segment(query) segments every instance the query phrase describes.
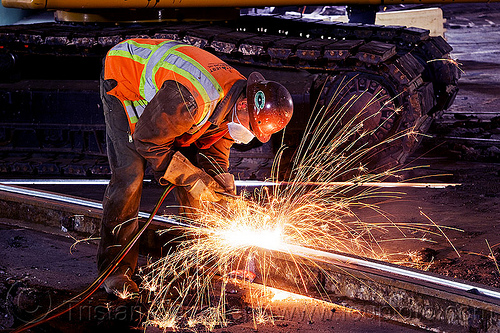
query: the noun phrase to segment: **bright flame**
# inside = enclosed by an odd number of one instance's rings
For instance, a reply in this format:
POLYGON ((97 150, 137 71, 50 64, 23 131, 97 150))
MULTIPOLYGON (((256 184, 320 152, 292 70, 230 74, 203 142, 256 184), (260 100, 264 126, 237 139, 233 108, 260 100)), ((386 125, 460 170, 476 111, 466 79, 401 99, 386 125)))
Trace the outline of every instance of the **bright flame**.
POLYGON ((234 248, 249 247, 253 246, 271 250, 282 250, 286 247, 283 242, 283 231, 282 227, 277 226, 273 229, 267 230, 259 230, 249 225, 235 225, 233 230, 225 230, 221 231, 220 236, 223 242, 234 248))
POLYGON ((272 302, 277 301, 292 300, 296 300, 313 299, 306 296, 301 295, 278 289, 268 287, 269 290, 273 292, 273 295, 270 301, 272 302))

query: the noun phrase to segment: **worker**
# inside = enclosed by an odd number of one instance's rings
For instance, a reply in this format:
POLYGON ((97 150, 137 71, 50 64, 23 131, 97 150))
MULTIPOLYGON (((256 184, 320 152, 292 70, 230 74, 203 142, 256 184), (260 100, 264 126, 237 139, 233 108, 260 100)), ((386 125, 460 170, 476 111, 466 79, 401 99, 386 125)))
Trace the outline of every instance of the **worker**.
MULTIPOLYGON (((176 197, 181 206, 197 208, 202 200, 216 202, 223 200, 221 193, 235 194, 234 177, 228 173, 230 149, 233 143, 247 144, 255 137, 261 142, 267 142, 272 134, 284 128, 292 117, 293 105, 291 97, 287 89, 277 82, 267 80, 258 72, 251 73, 247 79, 233 68, 212 54, 199 48, 171 40, 149 39, 130 39, 117 44, 106 55, 100 82, 100 91, 106 123, 107 150, 112 176, 104 196, 101 235, 97 258, 98 268, 101 273, 138 231, 138 213, 146 164, 149 164, 156 179, 163 185, 170 183, 176 186, 176 197), (197 150, 196 159, 190 160, 178 150, 188 147, 197 150)), ((138 292, 138 286, 131 278, 137 266, 138 248, 136 244, 122 260, 116 270, 102 283, 107 292, 116 294, 125 291, 132 293, 138 292)))

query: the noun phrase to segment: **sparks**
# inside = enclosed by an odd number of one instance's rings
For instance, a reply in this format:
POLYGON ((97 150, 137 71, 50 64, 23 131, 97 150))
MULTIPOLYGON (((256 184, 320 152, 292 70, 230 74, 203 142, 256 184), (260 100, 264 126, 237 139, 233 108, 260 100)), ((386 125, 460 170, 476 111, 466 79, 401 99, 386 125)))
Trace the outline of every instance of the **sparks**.
MULTIPOLYGON (((416 265, 414 256, 406 254, 407 260, 393 259, 393 254, 387 254, 381 244, 389 240, 381 238, 391 228, 399 233, 397 240, 405 239, 405 228, 427 235, 441 235, 442 230, 433 225, 395 224, 377 205, 370 201, 375 198, 396 199, 402 194, 377 187, 358 187, 364 183, 380 182, 390 176, 397 176, 398 169, 389 169, 377 174, 370 172, 364 159, 381 147, 369 145, 365 138, 375 133, 379 128, 358 132, 363 123, 355 120, 345 121, 346 108, 335 113, 320 111, 313 116, 306 130, 307 135, 298 148, 290 174, 290 180, 284 186, 275 186, 271 189, 264 186, 250 194, 231 199, 224 205, 205 202, 196 217, 184 224, 194 226, 181 229, 185 236, 177 247, 159 260, 147 266, 143 274, 143 288, 149 291, 151 304, 146 325, 165 327, 179 326, 183 317, 185 326, 202 325, 210 330, 217 326, 227 326, 226 288, 233 272, 248 272, 258 274, 260 283, 266 288, 272 287, 272 282, 268 278, 275 267, 273 255, 279 252, 281 256, 287 256, 299 275, 295 282, 306 293, 305 277, 312 277, 309 262, 293 250, 299 248, 315 248, 324 251, 337 251, 376 259, 416 265), (355 213, 360 209, 371 210, 383 219, 378 222, 363 222, 355 213), (341 185, 335 186, 335 181, 348 179, 355 180, 341 185)), ((254 325, 273 319, 266 312, 263 298, 275 301, 292 298, 290 293, 275 291, 272 297, 250 296, 254 325)), ((386 138, 385 144, 393 144, 408 135, 415 135, 414 129, 386 138)), ((279 183, 279 163, 275 162, 273 182, 279 183)))

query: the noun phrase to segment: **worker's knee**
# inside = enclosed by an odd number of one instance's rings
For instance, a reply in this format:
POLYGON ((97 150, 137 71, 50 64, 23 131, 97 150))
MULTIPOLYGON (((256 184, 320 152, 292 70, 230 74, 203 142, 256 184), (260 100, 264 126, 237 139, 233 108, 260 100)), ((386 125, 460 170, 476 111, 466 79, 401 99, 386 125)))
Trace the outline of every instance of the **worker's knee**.
POLYGON ((136 192, 142 188, 142 184, 144 176, 144 164, 140 161, 135 160, 129 162, 132 162, 122 167, 115 168, 111 181, 114 186, 121 188, 122 191, 124 191, 123 195, 129 195, 136 192))

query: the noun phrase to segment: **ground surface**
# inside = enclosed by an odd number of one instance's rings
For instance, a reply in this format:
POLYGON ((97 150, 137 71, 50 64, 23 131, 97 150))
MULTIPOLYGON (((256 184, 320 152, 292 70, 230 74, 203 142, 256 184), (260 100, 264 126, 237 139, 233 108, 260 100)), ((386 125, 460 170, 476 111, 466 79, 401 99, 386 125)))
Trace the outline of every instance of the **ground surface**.
MULTIPOLYGON (((412 156, 409 167, 425 165, 429 167, 410 170, 403 176, 407 178, 427 176, 420 181, 455 183, 461 185, 442 189, 399 189, 401 198, 380 203, 381 208, 393 222, 402 224, 417 223, 429 223, 430 219, 442 228, 446 236, 433 236, 431 242, 405 240, 382 243, 387 251, 402 252, 414 251, 416 260, 431 264, 429 270, 443 274, 500 288, 500 274, 496 264, 500 257, 500 49, 500 4, 455 4, 442 6, 446 18, 447 40, 454 48, 453 54, 464 72, 459 85, 461 89, 452 108, 439 119, 431 129, 432 138, 424 139, 421 148, 412 156), (459 136, 471 137, 469 141, 454 139, 459 136)), ((42 233, 11 226, 11 221, 0 221, 7 224, 0 225, 0 295, 7 302, 0 303, 0 328, 8 328, 21 324, 27 315, 33 315, 51 307, 85 288, 96 276, 94 255, 96 248, 93 244, 79 244, 70 254, 70 248, 74 241, 66 236, 48 236, 42 233), (21 312, 15 309, 22 305, 21 312)), ((340 311, 332 312, 321 304, 308 305, 307 311, 302 300, 294 304, 277 305, 277 311, 284 314, 273 324, 259 325, 259 332, 399 332, 410 332, 414 329, 340 311), (312 307, 320 310, 314 313, 307 313, 312 307)), ((110 312, 102 305, 117 302, 100 291, 94 297, 92 305, 59 322, 57 329, 62 331, 109 330, 109 322, 119 322, 122 317, 127 324, 127 312, 131 307, 117 307, 123 311, 110 312), (88 316, 104 319, 97 322, 87 320, 88 316)), ((101 186, 66 188, 46 186, 42 188, 100 200, 105 189, 101 186)), ((149 211, 162 190, 146 185, 142 210, 149 211)), ((217 330, 221 332, 246 332, 254 330, 251 318, 244 317, 248 320, 234 320, 240 324, 217 330)), ((382 237, 389 239, 399 238, 398 232, 394 228, 382 237)), ((359 212, 376 221, 382 219, 369 212, 359 212)), ((406 231, 406 235, 422 238, 422 234, 406 231)))
MULTIPOLYGON (((12 226, 13 221, 0 221, 0 248, 3 256, 0 262, 0 293, 2 301, 0 305, 0 328, 17 327, 30 319, 41 315, 74 296, 86 288, 98 274, 95 268, 95 246, 83 243, 74 246, 74 241, 67 237, 12 226), (43 255, 39 250, 44 248, 43 255)), ((258 332, 383 332, 389 330, 393 332, 416 332, 420 330, 410 328, 358 313, 350 313, 330 304, 313 300, 300 299, 273 303, 274 324, 270 321, 258 325, 258 332)), ((37 332, 114 332, 140 332, 137 323, 144 310, 138 301, 124 302, 114 297, 107 296, 103 290, 98 290, 86 303, 71 310, 60 318, 33 330, 37 332)), ((253 317, 249 308, 239 295, 231 295, 236 301, 232 309, 234 313, 230 316, 232 323, 229 328, 217 329, 214 332, 249 332, 254 331, 253 317)), ((154 333, 164 331, 150 327, 145 331, 154 333)), ((69 309, 76 301, 62 305, 62 309, 69 309)), ((242 288, 235 288, 239 294, 243 293, 242 288)))
MULTIPOLYGON (((408 194, 407 200, 415 203, 409 207, 421 207, 437 224, 459 228, 464 231, 446 232, 461 256, 459 257, 444 241, 428 247, 436 251, 435 264, 429 269, 439 273, 500 287, 499 271, 494 260, 499 259, 500 231, 500 127, 500 52, 499 42, 500 4, 454 4, 442 6, 446 20, 446 38, 453 48, 452 57, 456 58, 463 72, 459 85, 460 90, 452 107, 431 127, 431 133, 436 138, 424 140, 424 144, 414 157, 416 161, 412 165, 429 164, 428 175, 449 174, 449 176, 435 177, 444 181, 462 184, 461 186, 439 190, 416 190, 408 194), (454 140, 455 137, 471 137, 470 141, 454 140)), ((419 220, 415 212, 413 218, 419 220)), ((395 206, 404 204, 399 202, 395 206)))

